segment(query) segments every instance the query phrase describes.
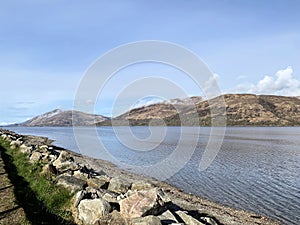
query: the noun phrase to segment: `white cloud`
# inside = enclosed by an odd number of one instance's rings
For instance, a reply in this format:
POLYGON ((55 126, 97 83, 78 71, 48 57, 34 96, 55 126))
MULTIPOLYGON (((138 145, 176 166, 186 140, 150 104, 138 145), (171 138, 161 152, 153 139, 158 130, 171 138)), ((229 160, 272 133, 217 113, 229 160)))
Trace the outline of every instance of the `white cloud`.
POLYGON ((213 76, 209 77, 209 79, 205 82, 204 87, 204 93, 206 98, 212 98, 221 94, 219 92, 217 89, 218 85, 217 83, 217 79, 219 78, 219 75, 215 73, 214 72, 213 76))
POLYGON ((140 99, 132 105, 131 109, 136 108, 142 107, 143 106, 147 106, 153 104, 160 103, 158 102, 163 102, 164 100, 164 99, 154 96, 148 96, 146 97, 145 97, 141 99, 140 99))
POLYGON ((271 76, 267 75, 256 84, 249 83, 247 84, 240 84, 233 89, 236 92, 244 92, 256 94, 271 94, 276 95, 295 96, 299 96, 300 94, 300 81, 293 77, 293 70, 291 66, 290 66, 285 69, 277 71, 275 75, 271 76))

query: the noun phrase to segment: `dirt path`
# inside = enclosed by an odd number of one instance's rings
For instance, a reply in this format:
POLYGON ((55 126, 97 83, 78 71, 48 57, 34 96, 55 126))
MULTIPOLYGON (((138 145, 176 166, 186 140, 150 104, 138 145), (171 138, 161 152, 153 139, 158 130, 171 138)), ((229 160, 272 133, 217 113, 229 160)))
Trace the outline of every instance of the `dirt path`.
MULTIPOLYGON (((17 204, 17 200, 14 194, 14 187, 11 182, 7 173, 6 172, 5 164, 2 158, 2 154, 0 154, 0 224, 2 225, 7 224, 11 225, 12 224, 31 224, 27 221, 24 209, 17 204)), ((0 151, 3 151, 2 147, 0 151)))

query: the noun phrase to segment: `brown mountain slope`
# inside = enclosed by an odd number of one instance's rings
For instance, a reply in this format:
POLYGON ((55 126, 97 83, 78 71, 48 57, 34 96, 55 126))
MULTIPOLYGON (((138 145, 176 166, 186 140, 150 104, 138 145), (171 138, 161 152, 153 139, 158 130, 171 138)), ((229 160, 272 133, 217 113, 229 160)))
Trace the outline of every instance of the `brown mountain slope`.
MULTIPOLYGON (((227 94, 222 96, 224 98, 225 102, 227 121, 227 125, 232 126, 291 126, 300 125, 300 99, 293 97, 276 96, 266 95, 240 94, 227 94)), ((180 126, 181 124, 178 112, 188 120, 191 120, 187 123, 190 125, 198 125, 207 126, 211 125, 211 113, 210 106, 208 101, 196 101, 193 106, 189 100, 186 104, 173 105, 169 103, 159 103, 131 110, 113 119, 114 124, 119 125, 126 125, 129 121, 131 125, 148 125, 150 120, 152 125, 161 125, 159 119, 163 119, 166 125, 180 126), (193 112, 193 108, 197 108, 198 117, 196 120, 191 116, 193 112)), ((99 122, 98 125, 111 125, 110 121, 99 122)), ((212 117, 214 118, 220 116, 216 114, 212 117)), ((214 102, 213 99, 210 103, 214 102)))
POLYGON ((90 114, 78 111, 63 111, 59 109, 57 109, 39 116, 37 116, 29 120, 19 124, 15 124, 18 126, 73 126, 71 125, 78 126, 88 126, 94 124, 96 123, 94 122, 101 122, 109 119, 108 118, 100 115, 98 115, 90 114))

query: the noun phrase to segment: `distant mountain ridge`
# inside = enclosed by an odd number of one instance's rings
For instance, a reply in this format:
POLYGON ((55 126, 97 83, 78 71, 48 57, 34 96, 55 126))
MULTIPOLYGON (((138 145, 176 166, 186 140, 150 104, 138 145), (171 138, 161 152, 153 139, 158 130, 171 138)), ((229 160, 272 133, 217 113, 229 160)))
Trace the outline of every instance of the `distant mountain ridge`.
MULTIPOLYGON (((186 123, 191 126, 210 126, 212 118, 215 118, 221 115, 211 115, 209 101, 197 96, 181 99, 177 98, 132 109, 123 114, 113 118, 76 111, 69 110, 65 111, 58 109, 51 111, 35 117, 22 123, 12 125, 15 126, 89 126, 96 125, 100 126, 121 125, 142 126, 157 125, 180 126, 181 124, 180 116, 184 116, 186 123), (196 111, 199 117, 191 116, 196 111)), ((300 97, 291 97, 268 95, 240 94, 226 94, 221 96, 225 102, 227 122, 227 126, 300 126, 300 97)), ((210 103, 214 102, 213 98, 210 103)))
MULTIPOLYGON (((224 98, 226 110, 227 122, 227 126, 300 126, 300 99, 296 97, 275 96, 271 95, 237 94, 227 94, 220 96, 224 98)), ((181 126, 180 114, 186 117, 185 118, 190 126, 210 126, 212 118, 216 118, 221 115, 211 115, 209 101, 205 100, 200 97, 192 97, 181 100, 172 100, 145 106, 133 109, 117 117, 112 119, 113 125, 148 125, 150 121, 152 125, 160 125, 163 118, 165 124, 171 126, 181 126), (188 117, 197 109, 198 117, 196 120, 193 116, 188 117)), ((97 123, 97 125, 112 125, 111 121, 109 120, 97 123)))
POLYGON ((28 127, 37 126, 89 126, 99 122, 102 122, 109 119, 110 118, 100 115, 95 115, 73 110, 74 111, 70 110, 64 111, 60 109, 56 109, 54 110, 35 117, 22 123, 16 124, 13 125, 16 126, 30 126, 28 127))

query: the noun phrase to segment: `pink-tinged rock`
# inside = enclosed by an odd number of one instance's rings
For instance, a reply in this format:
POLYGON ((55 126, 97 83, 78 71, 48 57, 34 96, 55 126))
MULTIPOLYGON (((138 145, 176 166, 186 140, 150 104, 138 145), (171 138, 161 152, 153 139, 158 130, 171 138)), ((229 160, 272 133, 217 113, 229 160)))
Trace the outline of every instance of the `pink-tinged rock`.
POLYGON ((133 192, 130 196, 124 199, 119 202, 120 206, 120 211, 122 215, 126 218, 134 218, 141 217, 152 214, 152 215, 156 215, 160 212, 163 207, 164 203, 160 198, 158 194, 158 190, 156 189, 148 189, 150 190, 137 191, 133 192))

